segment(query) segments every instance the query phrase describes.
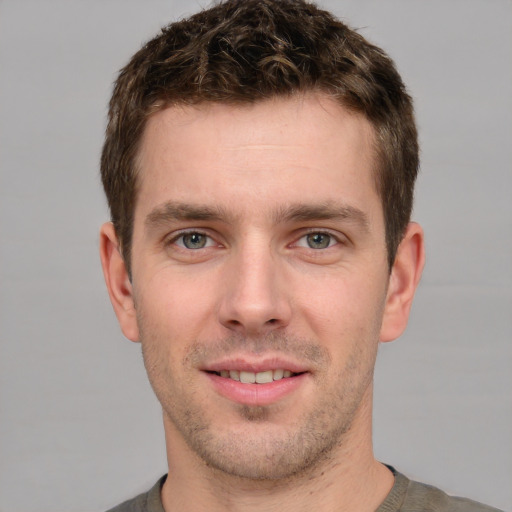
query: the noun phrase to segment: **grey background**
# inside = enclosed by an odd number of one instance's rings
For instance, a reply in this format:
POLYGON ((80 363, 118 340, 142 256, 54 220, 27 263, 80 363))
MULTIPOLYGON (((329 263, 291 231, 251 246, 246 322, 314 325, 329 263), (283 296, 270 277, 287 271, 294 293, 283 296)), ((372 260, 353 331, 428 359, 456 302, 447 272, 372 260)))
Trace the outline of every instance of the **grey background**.
MULTIPOLYGON (((102 510, 150 486, 166 469, 164 442, 159 407, 147 383, 138 346, 122 339, 104 289, 97 252, 97 231, 107 213, 97 174, 108 98, 116 70, 168 20, 197 11, 198 2, 151 0, 2 0, 0 10, 0 512, 67 512, 102 510)), ((508 0, 420 0, 326 1, 321 2, 392 54, 415 99, 422 144, 422 173, 418 184, 415 217, 426 228, 428 261, 407 332, 400 340, 382 347, 376 375, 375 440, 377 456, 411 476, 440 486, 448 491, 512 510, 512 193, 512 3, 508 0)))

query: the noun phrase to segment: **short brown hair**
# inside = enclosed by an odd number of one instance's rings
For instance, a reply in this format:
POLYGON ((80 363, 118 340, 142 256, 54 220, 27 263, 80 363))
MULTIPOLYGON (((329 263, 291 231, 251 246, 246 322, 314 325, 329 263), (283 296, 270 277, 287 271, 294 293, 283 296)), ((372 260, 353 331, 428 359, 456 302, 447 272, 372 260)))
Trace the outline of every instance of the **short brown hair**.
POLYGON ((137 188, 136 157, 146 121, 153 112, 175 104, 195 104, 203 102, 250 103, 277 96, 291 95, 298 92, 318 91, 336 99, 345 107, 362 114, 372 123, 375 131, 376 161, 375 178, 376 188, 381 198, 386 228, 386 242, 390 269, 411 214, 414 185, 419 165, 417 136, 411 100, 391 59, 379 48, 373 45, 328 12, 302 0, 228 0, 183 20, 170 24, 137 52, 119 74, 110 103, 108 124, 101 160, 101 174, 113 221, 127 267, 130 272, 130 253, 137 188))

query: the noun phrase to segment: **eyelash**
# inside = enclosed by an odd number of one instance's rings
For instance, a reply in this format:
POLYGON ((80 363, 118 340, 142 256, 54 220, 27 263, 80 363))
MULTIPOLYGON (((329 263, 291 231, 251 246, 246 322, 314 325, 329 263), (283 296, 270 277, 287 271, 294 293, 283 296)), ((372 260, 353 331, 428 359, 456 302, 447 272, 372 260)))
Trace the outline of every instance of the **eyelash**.
MULTIPOLYGON (((301 246, 306 249, 310 249, 315 251, 324 250, 333 247, 334 245, 343 244, 343 240, 341 236, 325 230, 321 230, 311 229, 300 236, 292 245, 297 246, 300 240, 305 239, 309 236, 314 235, 319 235, 329 237, 329 245, 326 247, 317 248, 301 246)), ((308 245, 306 241, 307 246, 308 245)))
POLYGON ((186 247, 184 243, 180 244, 176 243, 181 239, 184 239, 184 237, 193 235, 197 235, 207 238, 207 244, 209 240, 210 242, 214 242, 214 239, 207 233, 201 230, 197 229, 192 229, 190 230, 182 231, 173 235, 170 239, 166 240, 165 244, 168 246, 172 245, 176 245, 182 249, 190 251, 211 247, 213 244, 208 245, 204 247, 201 247, 194 249, 186 247))
MULTIPOLYGON (((344 243, 340 236, 328 231, 311 229, 311 230, 304 233, 293 242, 290 246, 293 247, 300 247, 317 251, 329 249, 335 245, 344 243), (330 238, 326 247, 316 247, 318 248, 311 247, 307 241, 305 241, 305 245, 299 245, 299 242, 311 235, 318 235, 330 238), (306 247, 307 244, 310 247, 306 247)), ((215 243, 214 239, 207 233, 201 230, 193 229, 191 230, 181 231, 173 236, 164 243, 167 245, 176 245, 184 250, 191 251, 212 247, 215 243), (186 236, 191 236, 193 235, 198 235, 206 238, 205 245, 206 246, 193 248, 186 246, 183 240, 186 236), (182 244, 177 242, 182 239, 182 244)))

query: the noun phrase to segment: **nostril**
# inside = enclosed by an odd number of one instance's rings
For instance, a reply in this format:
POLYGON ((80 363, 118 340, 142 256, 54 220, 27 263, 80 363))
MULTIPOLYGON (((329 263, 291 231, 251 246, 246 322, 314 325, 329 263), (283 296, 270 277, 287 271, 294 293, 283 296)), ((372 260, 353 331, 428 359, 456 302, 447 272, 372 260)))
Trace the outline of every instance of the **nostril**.
POLYGON ((270 324, 275 324, 277 321, 277 319, 271 319, 266 322, 270 324))

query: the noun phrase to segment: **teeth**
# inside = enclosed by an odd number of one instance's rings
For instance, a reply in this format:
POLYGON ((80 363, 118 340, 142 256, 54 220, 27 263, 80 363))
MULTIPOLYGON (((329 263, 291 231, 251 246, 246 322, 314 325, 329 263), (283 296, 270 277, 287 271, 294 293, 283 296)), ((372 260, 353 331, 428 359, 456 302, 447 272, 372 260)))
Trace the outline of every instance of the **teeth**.
POLYGON ((260 372, 256 374, 255 379, 257 383, 261 384, 265 383, 269 383, 273 381, 273 372, 274 371, 270 370, 268 371, 260 372))
POLYGON ((240 371, 240 382, 245 383, 255 383, 256 381, 256 374, 252 372, 240 371))
POLYGON ((221 377, 230 379, 244 383, 256 383, 261 384, 270 383, 273 381, 280 380, 283 378, 290 378, 293 374, 288 370, 278 369, 276 370, 270 370, 256 373, 254 372, 231 370, 223 370, 219 372, 221 377))
POLYGON ((283 378, 284 374, 284 370, 280 369, 278 370, 274 370, 273 375, 273 380, 279 380, 283 378))

